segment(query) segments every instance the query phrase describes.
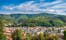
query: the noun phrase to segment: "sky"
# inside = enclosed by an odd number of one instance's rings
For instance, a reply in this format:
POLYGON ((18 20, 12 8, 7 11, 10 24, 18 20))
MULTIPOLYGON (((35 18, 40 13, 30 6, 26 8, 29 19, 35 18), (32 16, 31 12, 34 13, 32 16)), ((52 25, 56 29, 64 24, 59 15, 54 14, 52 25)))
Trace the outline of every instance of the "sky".
POLYGON ((44 12, 53 14, 66 15, 66 0, 0 0, 0 14, 15 14, 13 13, 18 14, 18 13, 25 14, 34 14, 43 13, 44 12))

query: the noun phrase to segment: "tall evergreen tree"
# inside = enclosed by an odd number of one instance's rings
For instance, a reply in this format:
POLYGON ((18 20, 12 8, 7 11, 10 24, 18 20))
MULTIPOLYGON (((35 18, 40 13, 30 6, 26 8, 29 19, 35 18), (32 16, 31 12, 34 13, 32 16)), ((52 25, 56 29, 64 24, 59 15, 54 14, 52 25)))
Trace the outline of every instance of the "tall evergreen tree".
POLYGON ((64 32, 64 40, 66 40, 66 29, 64 32))
POLYGON ((4 25, 3 20, 0 16, 0 40, 6 40, 6 36, 5 36, 4 32, 3 28, 4 30, 4 25))
POLYGON ((44 38, 44 34, 42 33, 41 32, 38 36, 38 40, 46 40, 44 38))
POLYGON ((26 36, 26 40, 31 40, 31 36, 30 33, 27 33, 26 36))
POLYGON ((13 40, 22 40, 22 31, 18 29, 16 29, 12 34, 12 36, 13 40))

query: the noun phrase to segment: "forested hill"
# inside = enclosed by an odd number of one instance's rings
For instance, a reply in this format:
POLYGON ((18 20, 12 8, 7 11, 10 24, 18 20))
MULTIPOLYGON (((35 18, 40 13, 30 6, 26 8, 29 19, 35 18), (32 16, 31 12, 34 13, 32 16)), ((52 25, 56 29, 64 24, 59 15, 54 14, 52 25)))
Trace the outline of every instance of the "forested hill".
POLYGON ((60 27, 66 26, 66 16, 62 15, 58 15, 46 13, 42 13, 38 14, 7 14, 9 15, 4 14, 0 14, 0 17, 4 19, 3 20, 7 21, 4 23, 8 25, 11 24, 10 27, 11 25, 16 26, 27 26, 34 27, 38 26, 47 27, 53 27, 54 26, 58 27, 62 26, 60 27))
POLYGON ((9 16, 18 17, 23 16, 24 15, 28 17, 32 17, 39 16, 55 16, 55 14, 51 14, 45 13, 40 13, 38 14, 12 14, 9 16))

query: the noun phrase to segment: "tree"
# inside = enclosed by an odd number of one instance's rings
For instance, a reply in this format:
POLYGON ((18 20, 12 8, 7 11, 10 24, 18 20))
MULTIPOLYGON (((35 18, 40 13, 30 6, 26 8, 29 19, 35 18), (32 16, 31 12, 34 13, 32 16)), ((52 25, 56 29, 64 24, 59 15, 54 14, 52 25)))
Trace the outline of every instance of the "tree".
POLYGON ((64 40, 66 40, 66 29, 64 32, 64 40))
POLYGON ((1 16, 0 18, 0 40, 6 40, 6 36, 5 36, 4 32, 3 28, 4 30, 4 26, 1 16))
POLYGON ((51 34, 50 33, 49 38, 48 40, 58 40, 58 36, 55 34, 51 34))
POLYGON ((33 36, 32 35, 32 40, 38 40, 38 36, 36 32, 35 32, 33 36))
POLYGON ((41 32, 38 36, 38 40, 46 40, 44 38, 44 34, 42 33, 41 32))
POLYGON ((31 40, 31 37, 30 33, 26 33, 26 40, 31 40))
POLYGON ((48 40, 48 36, 49 36, 47 29, 46 32, 44 34, 45 40, 48 40))
POLYGON ((22 31, 18 29, 16 29, 12 34, 12 36, 13 40, 22 40, 22 31))

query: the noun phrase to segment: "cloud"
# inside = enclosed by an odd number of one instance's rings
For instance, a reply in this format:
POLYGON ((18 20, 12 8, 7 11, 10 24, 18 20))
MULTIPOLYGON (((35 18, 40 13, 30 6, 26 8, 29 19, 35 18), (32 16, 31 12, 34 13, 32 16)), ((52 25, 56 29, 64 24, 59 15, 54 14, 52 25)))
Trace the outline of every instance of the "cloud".
POLYGON ((2 6, 2 9, 9 10, 13 10, 14 8, 14 7, 10 5, 11 6, 2 6))
POLYGON ((50 9, 52 9, 56 11, 54 13, 58 14, 62 14, 66 15, 66 3, 60 3, 62 4, 55 5, 49 8, 50 9))
POLYGON ((66 13, 65 9, 66 11, 66 2, 65 2, 62 0, 58 0, 51 2, 43 2, 43 0, 38 3, 36 2, 35 4, 35 1, 31 1, 19 4, 20 5, 13 5, 5 6, 7 5, 2 6, 2 9, 5 10, 11 10, 8 12, 15 13, 24 13, 27 14, 25 13, 29 14, 32 13, 30 14, 34 14, 44 12, 57 14, 65 14, 66 13))
POLYGON ((19 10, 23 10, 28 11, 35 11, 40 10, 37 5, 32 4, 35 2, 33 1, 29 1, 31 2, 28 2, 21 4, 15 7, 19 10))

